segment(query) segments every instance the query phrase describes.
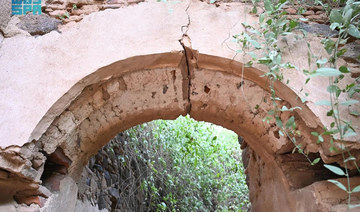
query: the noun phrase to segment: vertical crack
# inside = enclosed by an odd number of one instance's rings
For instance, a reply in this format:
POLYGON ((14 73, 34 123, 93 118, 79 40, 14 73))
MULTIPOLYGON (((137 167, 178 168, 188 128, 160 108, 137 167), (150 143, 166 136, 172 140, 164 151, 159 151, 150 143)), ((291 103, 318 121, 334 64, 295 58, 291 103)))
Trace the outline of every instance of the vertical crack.
POLYGON ((187 92, 186 97, 189 103, 189 105, 186 110, 186 113, 189 114, 191 110, 192 105, 190 99, 191 79, 191 69, 189 60, 189 56, 188 51, 192 51, 186 46, 185 42, 187 39, 189 45, 190 43, 190 39, 187 34, 189 27, 191 23, 191 19, 189 14, 188 11, 189 7, 190 9, 191 1, 189 1, 189 3, 186 8, 185 11, 187 15, 188 21, 189 22, 185 25, 181 26, 182 37, 179 40, 179 42, 183 49, 185 58, 186 72, 186 76, 183 76, 186 81, 187 79, 187 85, 183 85, 184 87, 187 86, 187 92))
POLYGON ((183 39, 178 40, 183 48, 185 58, 186 72, 186 76, 183 76, 186 81, 187 79, 187 85, 183 85, 183 86, 187 86, 187 92, 186 96, 189 103, 189 107, 187 109, 186 113, 189 114, 191 110, 192 105, 191 104, 190 98, 191 82, 191 75, 190 66, 188 58, 188 54, 186 48, 186 47, 183 42, 183 39))

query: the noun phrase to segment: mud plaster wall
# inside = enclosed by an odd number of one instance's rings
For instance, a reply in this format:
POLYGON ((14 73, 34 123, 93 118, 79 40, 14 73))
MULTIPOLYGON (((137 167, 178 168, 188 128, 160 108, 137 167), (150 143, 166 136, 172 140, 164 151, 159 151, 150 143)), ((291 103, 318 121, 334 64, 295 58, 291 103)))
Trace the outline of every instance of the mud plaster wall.
MULTIPOLYGON (((9 63, 11 57, 17 54, 17 45, 27 46, 27 58, 32 58, 35 52, 47 51, 46 59, 35 63, 34 69, 47 72, 37 78, 47 80, 52 79, 53 91, 62 97, 54 99, 54 95, 46 99, 56 102, 50 107, 44 106, 48 113, 35 112, 43 117, 31 134, 32 141, 20 147, 15 145, 7 147, 0 153, 1 168, 0 175, 1 195, 13 210, 16 204, 13 199, 20 203, 34 203, 49 211, 73 210, 77 190, 76 182, 88 158, 118 132, 140 123, 160 118, 173 119, 179 115, 188 113, 197 120, 203 120, 218 124, 233 130, 244 137, 249 146, 249 155, 248 174, 250 178, 250 197, 255 211, 304 210, 329 210, 333 208, 343 209, 346 196, 319 176, 325 173, 321 168, 304 167, 304 159, 289 154, 293 147, 284 137, 280 137, 274 122, 267 124, 262 121, 270 106, 261 99, 268 99, 266 78, 258 77, 263 73, 258 69, 245 69, 243 74, 242 64, 226 58, 233 58, 233 52, 226 49, 229 53, 219 48, 228 35, 229 29, 221 30, 220 26, 239 20, 238 11, 242 11, 241 5, 230 11, 229 7, 217 9, 208 5, 194 3, 191 7, 183 6, 175 8, 172 22, 161 25, 163 8, 151 10, 153 6, 144 4, 121 11, 105 11, 90 17, 73 29, 60 35, 53 32, 46 36, 36 38, 16 37, 3 40, 2 51, 7 52, 0 60, 0 64, 7 70, 23 70, 20 77, 31 79, 32 73, 21 67, 27 67, 29 60, 16 63, 9 63), (145 18, 140 18, 144 32, 138 32, 131 21, 114 26, 106 21, 114 18, 118 20, 131 14, 147 14, 145 18), (57 74, 62 74, 71 79, 62 84, 56 84, 57 74), (91 25, 102 29, 93 31, 92 36, 79 37, 91 31, 91 25), (125 26, 130 31, 124 34, 116 34, 125 26), (159 29, 170 29, 159 37, 159 29), (141 40, 131 40, 136 36, 131 36, 130 32, 134 32, 141 40), (68 44, 73 38, 76 42, 76 48, 68 44), (148 29, 150 17, 155 27, 148 29), (165 39, 161 39, 160 50, 158 38, 165 35, 165 39), (97 45, 100 37, 105 37, 101 44, 97 45), (144 55, 158 52, 170 52, 159 54, 144 55), (150 41, 158 41, 151 45, 146 45, 150 41), (217 57, 204 54, 204 52, 222 57, 217 57), (69 204, 59 204, 69 199, 69 204), (87 55, 77 54, 86 50, 87 55), (64 86, 72 89, 61 90, 64 86), (304 207, 299 200, 307 203, 304 207), (192 48, 200 49, 201 54, 192 48), (57 61, 61 54, 62 62, 57 61)), ((280 104, 288 107, 302 105, 303 109, 292 114, 288 112, 280 115, 284 121, 291 115, 295 115, 298 126, 303 135, 296 139, 304 146, 306 151, 315 153, 314 157, 321 156, 326 163, 340 162, 341 158, 333 153, 329 153, 327 144, 315 145, 315 138, 309 134, 313 131, 321 131, 322 125, 318 118, 321 110, 311 110, 300 102, 295 93, 283 84, 279 83, 274 86, 280 98, 285 99, 280 104)), ((349 144, 355 157, 359 158, 359 144, 349 144)), ((11 80, 7 80, 8 72, 1 77, 12 92, 11 80)), ((306 54, 301 54, 301 45, 298 43, 299 65, 306 54)), ((298 79, 294 71, 289 78, 298 79)), ((354 185, 358 184, 358 178, 353 177, 354 185)), ((1 96, 9 97, 4 91, 1 96)), ((292 54, 284 54, 290 58, 292 54)))

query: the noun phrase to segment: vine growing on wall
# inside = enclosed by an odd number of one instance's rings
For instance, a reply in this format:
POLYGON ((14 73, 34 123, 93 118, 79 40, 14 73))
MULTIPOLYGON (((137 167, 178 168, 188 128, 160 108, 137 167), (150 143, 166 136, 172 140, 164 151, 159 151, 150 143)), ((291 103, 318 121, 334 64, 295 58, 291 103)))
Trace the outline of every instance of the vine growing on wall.
MULTIPOLYGON (((302 134, 297 128, 296 122, 294 116, 289 117, 286 121, 281 120, 280 116, 281 112, 299 110, 301 110, 301 107, 288 108, 279 104, 281 100, 277 95, 273 84, 278 81, 288 84, 289 82, 284 76, 283 71, 289 69, 296 69, 296 71, 303 71, 308 77, 304 84, 306 84, 314 77, 323 77, 328 79, 329 83, 327 89, 330 98, 326 100, 320 100, 315 104, 328 106, 330 108, 326 115, 333 119, 329 127, 324 127, 323 133, 313 132, 311 134, 317 137, 317 143, 330 142, 330 152, 337 151, 341 153, 344 166, 344 170, 334 165, 324 165, 327 169, 336 174, 347 178, 347 186, 336 180, 327 180, 333 183, 348 194, 348 209, 360 207, 360 205, 351 205, 351 193, 360 192, 360 185, 356 186, 351 190, 350 178, 348 168, 348 163, 353 163, 359 172, 360 171, 355 158, 346 147, 345 139, 352 136, 357 136, 357 133, 350 121, 346 120, 341 112, 341 107, 349 107, 348 113, 358 117, 360 113, 350 109, 351 105, 359 104, 358 100, 352 99, 355 94, 360 92, 359 78, 348 84, 341 86, 340 82, 350 74, 350 69, 346 66, 338 66, 338 60, 347 50, 342 45, 346 44, 350 36, 357 39, 360 39, 360 33, 359 28, 360 24, 360 1, 347 0, 327 2, 318 0, 313 3, 320 5, 329 13, 330 28, 338 31, 337 39, 327 38, 322 41, 324 48, 329 55, 329 58, 320 58, 312 53, 310 43, 307 44, 309 48, 308 59, 310 69, 312 61, 316 58, 316 70, 300 70, 292 64, 282 61, 283 50, 279 46, 279 40, 291 34, 298 39, 302 39, 306 41, 306 33, 294 33, 303 19, 295 20, 287 20, 287 14, 283 9, 285 5, 294 3, 293 1, 283 0, 252 0, 254 7, 251 12, 257 13, 260 8, 262 11, 259 16, 259 30, 243 22, 243 25, 246 30, 240 34, 232 36, 242 49, 236 53, 243 53, 250 56, 251 60, 245 66, 252 66, 254 63, 266 65, 268 71, 263 76, 269 80, 269 88, 271 95, 270 99, 273 107, 264 119, 265 122, 275 121, 276 125, 280 129, 279 134, 287 137, 295 146, 294 150, 304 155, 312 165, 318 163, 321 159, 310 160, 307 154, 303 149, 301 145, 297 143, 296 137, 302 134), (255 51, 260 49, 263 55, 259 56, 255 51), (344 95, 347 95, 348 100, 342 101, 344 95), (335 145, 335 140, 340 141, 341 145, 335 145), (330 137, 328 142, 324 138, 330 137)), ((305 97, 309 95, 305 92, 305 97)))

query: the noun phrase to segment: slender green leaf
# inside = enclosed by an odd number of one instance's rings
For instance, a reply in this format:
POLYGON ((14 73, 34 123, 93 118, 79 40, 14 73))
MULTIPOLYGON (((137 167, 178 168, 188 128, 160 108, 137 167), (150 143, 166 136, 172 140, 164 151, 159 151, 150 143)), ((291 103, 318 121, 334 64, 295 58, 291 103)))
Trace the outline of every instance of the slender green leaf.
POLYGON ((341 75, 341 72, 339 70, 332 68, 320 68, 316 70, 314 74, 310 75, 313 77, 318 76, 323 76, 327 77, 332 76, 337 76, 341 75))
POLYGON ((348 22, 349 24, 352 17, 352 13, 353 11, 351 7, 346 8, 345 6, 346 10, 347 9, 343 17, 344 22, 347 26, 348 22))
POLYGON ((360 207, 360 204, 350 204, 349 207, 349 209, 353 209, 359 207, 360 207))
POLYGON ((330 26, 330 29, 333 30, 335 30, 338 26, 339 28, 340 24, 335 22, 336 23, 332 23, 330 26))
POLYGON ((335 113, 334 112, 333 110, 329 110, 327 113, 327 116, 331 116, 335 113))
POLYGON ((353 104, 357 104, 360 102, 357 100, 351 99, 351 100, 340 102, 340 105, 346 106, 355 105, 353 104))
POLYGON ((291 116, 287 122, 286 125, 287 128, 293 127, 295 123, 295 121, 294 116, 291 116))
POLYGON ((345 66, 341 66, 339 69, 340 72, 345 73, 350 73, 349 69, 345 66))
POLYGON ((259 21, 261 24, 263 22, 265 17, 265 13, 261 13, 263 14, 260 14, 259 21))
POLYGON ((332 165, 324 164, 325 167, 334 173, 341 176, 345 176, 346 175, 343 170, 338 167, 332 165))
POLYGON ((286 17, 285 15, 284 17, 283 17, 276 22, 275 27, 281 27, 287 23, 289 22, 286 17))
POLYGON ((356 160, 356 157, 355 159, 352 155, 351 157, 348 157, 345 161, 344 159, 345 164, 346 162, 356 160))
POLYGON ((317 164, 320 160, 320 158, 317 158, 313 160, 312 165, 313 165, 317 164))
POLYGON ((266 11, 269 12, 273 12, 274 10, 274 9, 270 0, 264 0, 264 6, 266 11))
POLYGON ((324 142, 324 140, 321 134, 320 136, 319 134, 318 139, 318 143, 323 142, 324 142))
POLYGON ((335 93, 339 90, 341 89, 336 85, 330 85, 327 87, 327 91, 330 93, 335 93))
POLYGON ((316 105, 320 105, 331 106, 331 102, 328 100, 321 100, 315 103, 316 105))
POLYGON ((328 181, 335 184, 337 186, 341 189, 347 192, 347 190, 345 186, 340 182, 336 180, 326 180, 328 181))
POLYGON ((261 46, 257 41, 253 40, 249 40, 249 42, 254 48, 259 49, 261 48, 261 46))
POLYGON ((360 185, 359 185, 355 187, 352 191, 353 192, 360 192, 360 185))
POLYGON ((329 61, 325 58, 321 59, 320 59, 316 61, 317 64, 322 65, 327 63, 329 61))
POLYGON ((350 114, 354 116, 360 116, 360 113, 356 111, 350 111, 350 114))
POLYGON ((357 133, 353 131, 349 131, 347 132, 342 136, 347 137, 357 136, 357 133))
POLYGON ((320 135, 316 132, 311 132, 311 134, 315 136, 319 136, 320 135))
POLYGON ((348 31, 350 35, 356 38, 360 38, 360 33, 358 28, 351 24, 350 23, 349 29, 348 31))
POLYGON ((282 128, 283 126, 282 121, 277 115, 276 119, 276 123, 279 128, 282 128))
POLYGON ((267 57, 262 57, 264 58, 261 58, 257 61, 261 64, 268 64, 272 62, 272 60, 271 59, 267 57))

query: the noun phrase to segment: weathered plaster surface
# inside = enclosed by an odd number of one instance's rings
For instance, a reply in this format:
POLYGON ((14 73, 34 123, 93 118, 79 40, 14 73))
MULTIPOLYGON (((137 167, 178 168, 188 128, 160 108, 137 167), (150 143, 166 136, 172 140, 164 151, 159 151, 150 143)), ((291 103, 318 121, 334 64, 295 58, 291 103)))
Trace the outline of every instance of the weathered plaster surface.
MULTIPOLYGON (((40 37, 30 37, 20 36, 4 39, 0 52, 1 81, 0 90, 0 110, 2 115, 0 119, 0 147, 4 148, 11 145, 21 146, 25 143, 39 138, 49 124, 50 120, 44 120, 35 132, 32 132, 44 115, 62 95, 68 94, 67 100, 72 99, 80 90, 73 91, 76 93, 66 93, 78 82, 84 85, 90 83, 80 81, 86 76, 100 68, 120 60, 134 56, 168 52, 180 52, 182 48, 178 41, 182 35, 180 28, 188 21, 182 4, 175 5, 174 13, 169 13, 167 4, 154 3, 156 4, 140 4, 135 7, 117 10, 108 10, 92 14, 72 28, 61 33, 55 31, 40 37)), ((52 110, 53 115, 58 115, 60 111, 64 109, 66 102, 58 102, 61 106, 52 110)))
MULTIPOLYGON (((241 4, 221 4, 219 8, 214 5, 197 2, 183 2, 176 4, 154 3, 149 2, 115 10, 107 10, 89 15, 82 21, 60 33, 54 31, 46 35, 34 38, 22 35, 4 39, 1 48, 0 58, 1 74, 0 98, 6 100, 0 102, 0 110, 3 115, 0 121, 0 147, 4 148, 11 145, 20 146, 34 139, 38 139, 50 123, 52 118, 46 119, 44 115, 64 94, 68 95, 67 101, 77 94, 66 92, 79 81, 85 85, 89 83, 80 80, 100 68, 117 61, 134 56, 168 52, 178 52, 182 50, 179 40, 185 32, 190 39, 190 46, 200 53, 232 59, 235 55, 233 49, 237 48, 232 41, 231 36, 244 30, 240 23, 245 22, 251 24, 256 23, 258 18, 246 12, 250 9, 241 4), (42 118, 41 124, 33 131, 42 118), (171 14, 168 9, 173 9, 171 14)), ((289 74, 290 82, 290 87, 299 91, 306 77, 300 71, 308 68, 306 63, 307 59, 306 49, 302 43, 290 40, 289 56, 285 58, 299 67, 300 72, 294 70, 289 74)), ((331 121, 324 115, 327 108, 314 105, 315 98, 327 98, 326 92, 319 92, 319 86, 326 87, 326 82, 322 79, 313 79, 314 83, 305 88, 306 91, 314 91, 316 85, 317 95, 310 95, 308 105, 325 125, 331 121)), ((66 102, 58 102, 58 108, 52 108, 52 114, 57 115, 65 107, 66 102)), ((315 39, 312 43, 312 49, 321 49, 319 41, 315 39)), ((359 126, 357 119, 350 117, 356 127, 359 126)), ((245 60, 238 54, 235 59, 239 61, 245 60)))
MULTIPOLYGON (((171 4, 148 2, 125 8, 94 13, 72 27, 64 28, 62 33, 54 32, 36 38, 22 35, 4 39, 0 47, 0 64, 1 70, 0 101, 0 147, 5 150, 0 152, 0 185, 4 188, 0 192, 0 196, 14 195, 19 198, 30 196, 45 196, 42 185, 55 182, 59 184, 59 190, 52 191, 56 196, 50 196, 44 207, 56 211, 55 205, 69 194, 72 201, 77 188, 74 182, 70 180, 74 188, 66 187, 61 182, 69 182, 69 176, 76 181, 89 157, 117 133, 138 124, 160 118, 169 120, 188 113, 196 119, 215 123, 233 130, 243 136, 250 149, 249 169, 251 197, 256 212, 268 209, 294 211, 296 207, 296 200, 303 194, 318 192, 326 182, 316 174, 324 172, 320 167, 305 167, 302 173, 292 167, 303 167, 302 160, 289 154, 293 148, 288 139, 279 136, 279 131, 274 122, 267 123, 262 121, 270 107, 267 78, 261 77, 265 67, 244 68, 242 64, 246 58, 236 55, 230 48, 235 47, 230 38, 233 32, 242 32, 241 22, 254 23, 257 18, 248 14, 245 6, 241 4, 222 4, 218 7, 196 1, 171 4), (59 165, 66 164, 66 168, 59 173, 45 177, 46 163, 55 155, 60 161, 59 165), (320 188, 312 184, 318 181, 320 188), (51 180, 60 176, 61 180, 51 180)), ((303 104, 292 89, 299 90, 305 78, 301 71, 293 70, 286 75, 292 80, 289 86, 279 83, 274 84, 277 94, 284 100, 279 103, 288 107, 301 105, 303 109, 293 113, 285 112, 280 115, 284 122, 293 114, 296 119, 298 128, 303 133, 296 139, 307 151, 321 157, 325 163, 340 162, 339 156, 328 152, 328 146, 315 145, 316 138, 310 134, 328 124, 325 108, 313 104, 315 100, 310 98, 307 105, 303 104)), ((296 64, 300 70, 306 67, 307 56, 300 47, 295 58, 291 52, 285 55, 285 59, 296 64)), ((325 209, 341 203, 337 201, 323 203, 313 199, 310 206, 325 209)), ((351 146, 355 157, 360 159, 359 154, 360 144, 353 142, 351 146)), ((327 84, 319 79, 314 79, 318 89, 325 90, 327 84)), ((69 210, 75 209, 76 200, 67 206, 69 210)), ((319 40, 313 39, 311 44, 319 48, 319 40)), ((353 123, 357 128, 360 121, 353 118, 353 123)), ((315 90, 314 83, 304 89, 315 90)), ((326 98, 324 93, 319 92, 319 96, 326 98)), ((345 197, 342 193, 337 200, 345 197)), ((296 41, 291 41, 296 47, 296 41)))

